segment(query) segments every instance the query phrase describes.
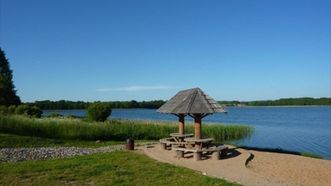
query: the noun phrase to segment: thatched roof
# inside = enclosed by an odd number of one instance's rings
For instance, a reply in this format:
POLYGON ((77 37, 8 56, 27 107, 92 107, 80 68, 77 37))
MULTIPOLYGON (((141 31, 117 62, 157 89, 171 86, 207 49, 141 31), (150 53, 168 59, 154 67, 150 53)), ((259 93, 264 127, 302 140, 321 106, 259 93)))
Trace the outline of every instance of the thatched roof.
POLYGON ((226 112, 224 108, 220 105, 212 98, 210 97, 206 94, 199 88, 195 88, 191 89, 183 90, 179 92, 167 102, 158 109, 157 112, 163 113, 178 114, 211 114, 217 112, 226 112))

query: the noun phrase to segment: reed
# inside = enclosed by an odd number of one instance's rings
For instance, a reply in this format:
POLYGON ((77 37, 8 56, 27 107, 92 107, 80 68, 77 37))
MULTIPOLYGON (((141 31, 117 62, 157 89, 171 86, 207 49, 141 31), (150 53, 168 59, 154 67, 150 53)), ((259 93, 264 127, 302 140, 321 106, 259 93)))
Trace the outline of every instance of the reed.
MULTIPOLYGON (((81 119, 69 118, 31 118, 23 116, 11 115, 13 116, 0 116, 0 132, 22 135, 40 137, 44 137, 58 139, 68 139, 91 140, 124 140, 128 138, 132 138, 138 140, 156 140, 164 137, 168 137, 170 133, 176 132, 178 131, 178 127, 177 123, 173 122, 147 121, 123 120, 111 120, 104 122, 88 122, 81 119)), ((209 124, 203 124, 202 129, 204 136, 213 138, 218 142, 222 142, 230 140, 237 140, 248 136, 254 131, 251 127, 239 125, 209 124)), ((194 128, 192 124, 188 124, 186 127, 187 132, 194 132, 194 128)))

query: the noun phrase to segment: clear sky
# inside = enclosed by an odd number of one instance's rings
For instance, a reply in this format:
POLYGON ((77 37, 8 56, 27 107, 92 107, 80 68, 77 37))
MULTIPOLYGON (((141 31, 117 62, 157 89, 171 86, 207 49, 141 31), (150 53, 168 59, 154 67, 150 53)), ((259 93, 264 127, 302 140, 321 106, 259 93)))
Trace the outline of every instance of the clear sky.
POLYGON ((0 45, 5 52, 12 68, 17 92, 23 101, 48 100, 81 100, 86 101, 139 100, 168 99, 181 89, 199 87, 217 100, 250 100, 273 99, 288 97, 331 97, 331 22, 330 18, 331 0, 325 0, 191 0, 118 0, 114 1, 104 0, 0 0, 0 45))

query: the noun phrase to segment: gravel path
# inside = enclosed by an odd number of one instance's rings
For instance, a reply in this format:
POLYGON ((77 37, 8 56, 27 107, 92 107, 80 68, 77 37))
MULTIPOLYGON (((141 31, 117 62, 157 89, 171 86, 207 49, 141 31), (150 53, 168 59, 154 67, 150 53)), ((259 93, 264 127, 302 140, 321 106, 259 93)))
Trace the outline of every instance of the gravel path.
POLYGON ((118 150, 122 150, 124 149, 124 145, 113 145, 115 146, 111 146, 96 148, 89 148, 67 147, 51 147, 29 148, 1 148, 0 151, 0 162, 15 162, 29 160, 42 160, 59 158, 70 157, 80 155, 86 155, 90 154, 106 152, 110 152, 118 150))

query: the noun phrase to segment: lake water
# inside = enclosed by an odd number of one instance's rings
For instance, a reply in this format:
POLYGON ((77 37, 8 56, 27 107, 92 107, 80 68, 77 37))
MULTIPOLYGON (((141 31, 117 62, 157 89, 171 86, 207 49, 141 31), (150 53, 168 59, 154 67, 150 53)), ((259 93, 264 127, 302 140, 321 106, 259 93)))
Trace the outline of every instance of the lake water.
MULTIPOLYGON (((240 145, 265 148, 280 148, 285 150, 289 150, 303 152, 309 152, 320 155, 325 158, 331 159, 331 106, 323 106, 319 107, 314 107, 227 107, 228 114, 214 114, 203 119, 203 122, 228 123, 244 124, 254 127, 255 131, 251 137, 236 142, 240 145)), ((113 109, 111 116, 112 118, 131 119, 156 120, 177 121, 177 117, 172 115, 163 114, 157 113, 155 109, 113 109)), ((43 115, 47 115, 52 112, 57 112, 64 115, 68 115, 85 116, 85 110, 65 110, 49 111, 45 110, 43 115)), ((186 121, 192 121, 191 117, 186 117, 186 121)))

